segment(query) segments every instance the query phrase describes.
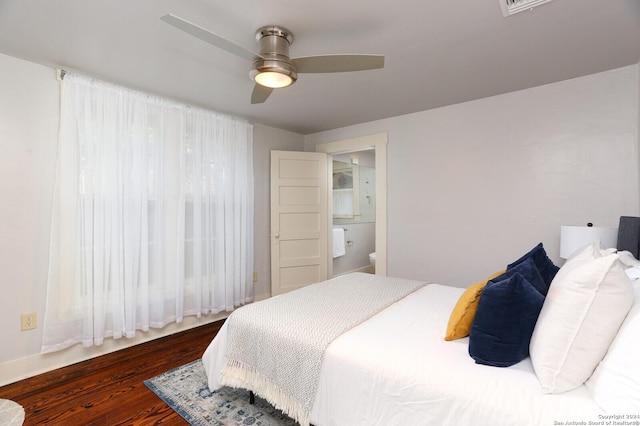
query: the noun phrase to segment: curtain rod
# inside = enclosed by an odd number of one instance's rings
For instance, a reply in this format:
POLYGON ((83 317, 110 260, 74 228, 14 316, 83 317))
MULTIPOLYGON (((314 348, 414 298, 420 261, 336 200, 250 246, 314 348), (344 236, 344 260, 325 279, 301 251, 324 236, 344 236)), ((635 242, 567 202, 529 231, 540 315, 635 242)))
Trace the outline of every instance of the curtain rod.
POLYGON ((56 69, 57 80, 61 81, 64 80, 65 74, 66 76, 67 71, 63 69, 58 69, 60 68, 56 69))

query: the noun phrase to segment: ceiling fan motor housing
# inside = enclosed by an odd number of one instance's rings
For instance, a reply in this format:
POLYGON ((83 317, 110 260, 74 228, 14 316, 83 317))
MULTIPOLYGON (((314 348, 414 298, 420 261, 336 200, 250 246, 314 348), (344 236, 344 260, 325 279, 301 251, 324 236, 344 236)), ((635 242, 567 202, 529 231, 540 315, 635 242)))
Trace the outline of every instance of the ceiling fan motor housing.
MULTIPOLYGON (((210 44, 246 60, 252 61, 250 76, 255 83, 251 98, 252 104, 263 103, 270 95, 274 89, 286 87, 292 84, 297 80, 298 72, 305 73, 325 73, 359 71, 384 68, 384 55, 321 55, 301 57, 291 59, 289 55, 290 45, 293 41, 293 36, 290 31, 282 27, 274 25, 265 26, 257 30, 255 35, 260 49, 259 54, 247 49, 197 25, 172 14, 168 14, 160 18, 165 22, 181 30, 210 44)), ((500 1, 519 2, 550 1, 552 0, 502 0, 500 1)))
POLYGON ((265 72, 277 72, 288 76, 292 79, 292 83, 297 80, 297 72, 289 57, 289 49, 290 45, 293 41, 293 36, 291 32, 279 26, 271 25, 258 29, 256 33, 256 39, 259 45, 260 51, 260 57, 254 60, 250 73, 251 80, 254 80, 256 75, 265 72))

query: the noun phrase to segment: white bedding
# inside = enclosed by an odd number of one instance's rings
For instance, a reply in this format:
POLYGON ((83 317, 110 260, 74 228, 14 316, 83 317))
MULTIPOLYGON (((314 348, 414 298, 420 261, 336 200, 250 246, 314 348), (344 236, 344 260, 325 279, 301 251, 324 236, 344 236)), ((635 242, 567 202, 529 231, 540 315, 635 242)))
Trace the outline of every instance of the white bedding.
MULTIPOLYGON (((319 384, 310 420, 315 426, 346 425, 551 425, 601 421, 602 412, 592 399, 585 386, 563 394, 543 394, 529 358, 509 368, 500 368, 477 365, 468 354, 468 338, 447 342, 443 338, 450 313, 463 289, 431 284, 406 297, 333 341, 327 350, 322 364, 319 384)), ((219 387, 220 372, 225 360, 227 332, 225 324, 202 357, 211 390, 219 387)))
POLYGON ((326 348, 340 335, 365 321, 407 295, 424 286, 424 282, 360 273, 351 273, 314 285, 310 285, 291 293, 246 306, 234 312, 227 320, 228 344, 226 354, 227 362, 220 377, 220 384, 252 390, 297 421, 303 426, 308 426, 321 371, 322 363, 326 348))

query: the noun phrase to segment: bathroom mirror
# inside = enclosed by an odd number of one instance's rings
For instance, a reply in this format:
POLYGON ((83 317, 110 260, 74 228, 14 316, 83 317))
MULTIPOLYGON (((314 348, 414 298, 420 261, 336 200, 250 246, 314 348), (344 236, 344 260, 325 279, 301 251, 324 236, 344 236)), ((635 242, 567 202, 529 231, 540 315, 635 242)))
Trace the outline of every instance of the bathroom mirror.
POLYGON ((333 178, 332 182, 333 200, 333 215, 334 219, 353 219, 357 216, 360 216, 359 195, 359 169, 358 165, 354 165, 338 161, 333 161, 333 178))
POLYGON ((333 225, 340 225, 359 223, 368 223, 375 222, 375 168, 362 164, 354 164, 353 158, 343 158, 343 156, 334 156, 332 175, 333 217, 333 225))

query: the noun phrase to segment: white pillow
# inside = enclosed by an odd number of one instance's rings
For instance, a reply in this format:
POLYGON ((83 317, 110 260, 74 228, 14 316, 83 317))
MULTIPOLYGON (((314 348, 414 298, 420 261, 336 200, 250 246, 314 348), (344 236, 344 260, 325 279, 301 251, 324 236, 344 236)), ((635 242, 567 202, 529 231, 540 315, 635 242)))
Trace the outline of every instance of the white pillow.
POLYGON ((610 344, 615 337, 633 302, 633 288, 616 253, 607 252, 598 241, 581 250, 571 257, 559 271, 552 282, 534 330, 530 345, 530 355, 534 369, 545 393, 559 393, 571 390, 583 384, 591 375, 598 364, 603 358, 610 344))
POLYGON ((614 340, 611 344, 607 353, 592 375, 585 384, 597 404, 606 411, 610 413, 630 413, 640 408, 640 363, 637 358, 640 353, 640 280, 636 280, 634 284, 635 292, 635 299, 632 307, 614 340))
MULTIPOLYGON (((563 266, 564 267, 571 263, 578 261, 582 262, 591 260, 612 254, 617 253, 617 250, 612 248, 606 248, 599 239, 581 249, 580 249, 575 252, 568 258, 563 266)), ((624 252, 627 253, 633 257, 629 252, 624 252)))

